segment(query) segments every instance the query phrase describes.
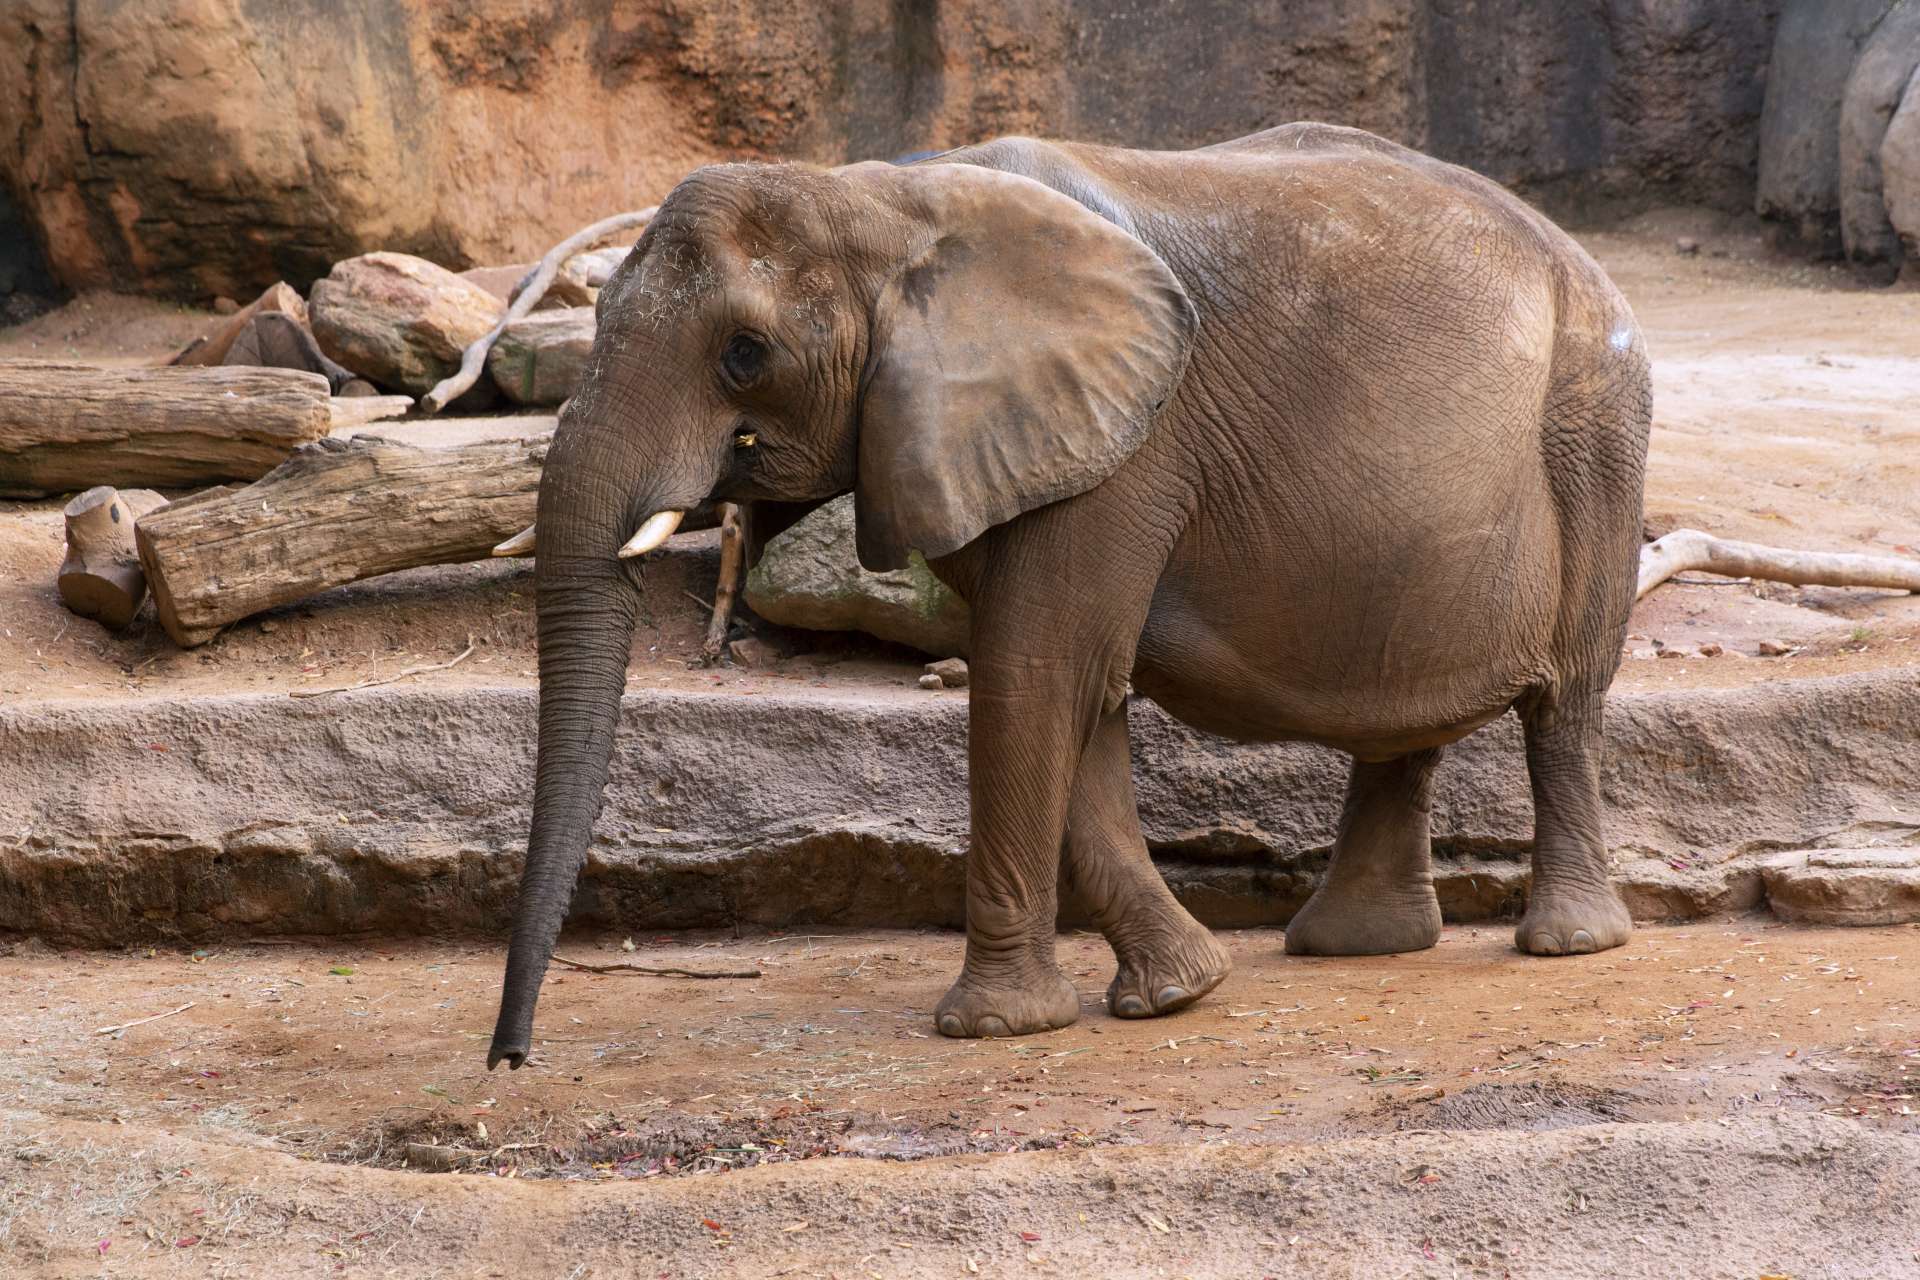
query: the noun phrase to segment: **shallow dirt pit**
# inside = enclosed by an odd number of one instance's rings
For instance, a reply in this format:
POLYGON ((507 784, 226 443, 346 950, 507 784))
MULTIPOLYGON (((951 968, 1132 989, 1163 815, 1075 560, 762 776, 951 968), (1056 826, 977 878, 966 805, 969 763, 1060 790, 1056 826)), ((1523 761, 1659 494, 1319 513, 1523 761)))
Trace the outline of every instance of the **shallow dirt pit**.
MULTIPOLYGON (((1518 957, 1504 928, 1455 928, 1425 954, 1347 959, 1287 958, 1279 930, 1223 932, 1237 970, 1202 1005, 1164 1020, 1120 1021, 1102 1009, 1112 956, 1097 935, 1063 935, 1059 958, 1084 997, 1080 1023, 1046 1036, 955 1042, 932 1033, 930 1011, 959 964, 960 937, 946 932, 566 939, 559 954, 584 963, 760 971, 760 978, 695 980, 555 968, 543 994, 535 1058, 520 1072, 484 1070, 501 969, 498 947, 379 939, 87 954, 16 943, 0 964, 11 1001, 0 1022, 0 1239, 42 1274, 259 1274, 258 1268, 400 1275, 512 1273, 451 1229, 481 1202, 517 1235, 557 1239, 587 1211, 660 1216, 665 1237, 578 1239, 546 1256, 535 1274, 625 1274, 622 1258, 672 1274, 965 1274, 1066 1274, 1110 1225, 1111 1196, 1090 1224, 1065 1188, 1144 1159, 1178 1183, 1183 1160, 1218 1161, 1218 1193, 1169 1194, 1129 1210, 1143 1252, 1119 1273, 1180 1275, 1194 1258, 1309 1275, 1371 1257, 1359 1274, 1562 1274, 1555 1240, 1596 1198, 1623 1194, 1598 1182, 1552 1207, 1517 1200, 1507 1226, 1470 1232, 1443 1213, 1415 1236, 1378 1199, 1420 1193, 1456 1176, 1434 1152, 1513 1162, 1501 1176, 1523 1182, 1553 1134, 1591 1150, 1672 1130, 1655 1148, 1682 1163, 1696 1129, 1730 1143, 1754 1124, 1819 1163, 1819 1143, 1880 1143, 1908 1158, 1920 1151, 1920 928, 1809 930, 1751 917, 1681 928, 1644 928, 1613 953, 1549 961, 1518 957), (1223 1190, 1238 1175, 1268 1186, 1277 1165, 1326 1163, 1319 1208, 1289 1222, 1223 1190), (1047 1188, 972 1220, 923 1213, 945 1179, 954 1202, 1038 1169, 1047 1188), (952 1158, 1019 1151, 1041 1166, 952 1158), (855 1229, 869 1212, 892 1221, 869 1239, 855 1229)), ((1642 1204, 1642 1232, 1613 1256, 1627 1275, 1716 1224, 1667 1222, 1642 1204)), ((1738 1160, 1671 1172, 1734 1195, 1738 1160)), ((1920 1219, 1885 1219, 1915 1265, 1920 1270, 1920 1219)))

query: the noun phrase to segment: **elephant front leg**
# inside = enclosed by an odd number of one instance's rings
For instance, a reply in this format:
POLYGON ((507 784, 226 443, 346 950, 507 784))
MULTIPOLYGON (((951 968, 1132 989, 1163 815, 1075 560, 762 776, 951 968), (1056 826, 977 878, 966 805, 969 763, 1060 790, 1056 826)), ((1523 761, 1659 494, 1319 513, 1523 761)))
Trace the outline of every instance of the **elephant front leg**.
POLYGON ((975 657, 970 678, 970 786, 972 805, 972 839, 967 859, 967 939, 964 971, 936 1008, 936 1025, 943 1034, 955 1037, 1018 1035, 1064 1027, 1078 1020, 1079 993, 1055 964, 1059 860, 1071 783, 1085 740, 1074 698, 1075 682, 1038 664, 975 657))
POLYGON ((1095 923, 1113 948, 1119 965, 1106 995, 1110 1012, 1125 1019, 1157 1016, 1186 1007, 1216 987, 1231 972, 1232 960, 1223 946, 1176 900, 1152 862, 1141 831, 1132 777, 1125 705, 1103 715, 1077 771, 1068 816, 1066 851, 1068 879, 1085 903, 1095 923))

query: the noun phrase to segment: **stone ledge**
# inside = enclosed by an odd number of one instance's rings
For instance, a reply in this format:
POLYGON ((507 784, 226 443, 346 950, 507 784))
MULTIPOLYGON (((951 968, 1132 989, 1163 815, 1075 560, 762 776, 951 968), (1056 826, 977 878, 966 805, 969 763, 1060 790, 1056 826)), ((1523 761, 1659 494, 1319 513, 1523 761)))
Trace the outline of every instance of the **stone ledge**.
MULTIPOLYGON (((260 933, 505 931, 529 819, 536 694, 530 688, 378 688, 316 701, 267 694, 143 700, 136 719, 123 702, 49 701, 0 708, 0 928, 78 944, 260 933)), ((640 929, 734 924, 943 925, 960 922, 965 817, 965 700, 890 690, 772 688, 751 694, 638 691, 626 697, 607 804, 574 907, 574 922, 640 929)), ((1638 918, 1688 918, 1758 905, 1768 857, 1820 844, 1894 842, 1920 831, 1920 775, 1911 726, 1920 722, 1920 683, 1906 670, 1723 690, 1615 695, 1603 779, 1618 875, 1638 918)), ((1148 837, 1175 892, 1205 921, 1226 926, 1285 922, 1324 868, 1346 773, 1341 756, 1302 744, 1240 746, 1191 731, 1143 701, 1133 707, 1137 783, 1148 837)), ((1517 724, 1509 716, 1450 749, 1439 779, 1434 818, 1442 906, 1457 921, 1509 915, 1522 898, 1532 813, 1517 724)))
POLYGON ((1920 922, 1920 847, 1871 846, 1862 848, 1828 848, 1792 855, 1764 869, 1768 905, 1781 919, 1811 924, 1869 926, 1920 922))

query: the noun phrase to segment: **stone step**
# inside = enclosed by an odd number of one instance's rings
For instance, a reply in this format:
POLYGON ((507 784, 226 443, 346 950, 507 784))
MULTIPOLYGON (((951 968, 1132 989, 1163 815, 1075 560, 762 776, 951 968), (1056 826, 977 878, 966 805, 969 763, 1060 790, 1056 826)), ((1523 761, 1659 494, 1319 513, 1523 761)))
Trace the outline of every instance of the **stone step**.
MULTIPOLYGON (((279 933, 506 931, 527 833, 537 695, 533 689, 385 686, 313 700, 275 694, 20 703, 0 709, 0 928, 73 944, 279 933)), ((796 688, 771 683, 758 693, 641 691, 625 698, 607 803, 573 909, 574 922, 636 929, 737 924, 948 925, 960 923, 966 819, 964 697, 881 687, 796 688)), ((1920 784, 1910 726, 1920 722, 1920 683, 1901 670, 1733 689, 1617 694, 1611 702, 1603 783, 1617 877, 1637 918, 1689 918, 1758 906, 1771 888, 1849 871, 1822 863, 1767 875, 1782 851, 1842 842, 1891 844, 1920 832, 1920 784)), ((1245 746, 1198 734, 1141 700, 1131 709, 1137 781, 1146 833, 1168 881, 1199 918, 1220 926, 1282 923, 1305 898, 1326 862, 1346 773, 1343 756, 1303 744, 1245 746)), ((1451 748, 1439 775, 1434 814, 1439 894, 1453 920, 1509 915, 1523 896, 1532 813, 1518 726, 1509 716, 1451 748)))

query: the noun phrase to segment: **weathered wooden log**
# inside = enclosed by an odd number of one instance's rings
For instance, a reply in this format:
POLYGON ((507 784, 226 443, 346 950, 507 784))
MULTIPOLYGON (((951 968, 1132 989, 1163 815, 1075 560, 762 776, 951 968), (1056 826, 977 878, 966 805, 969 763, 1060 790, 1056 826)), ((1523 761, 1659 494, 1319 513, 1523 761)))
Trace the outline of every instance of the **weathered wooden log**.
POLYGON ((307 319, 307 306, 300 294, 284 281, 269 287, 258 299, 228 316, 222 317, 209 332, 195 339, 173 357, 168 363, 179 366, 218 366, 223 364, 235 341, 256 315, 269 312, 283 312, 305 326, 307 319))
POLYGON ((296 447, 326 435, 331 426, 326 379, 316 374, 267 368, 110 368, 46 361, 0 361, 0 497, 33 497, 106 485, 121 487, 188 487, 231 479, 255 479, 285 460, 296 447))
POLYGON ((305 447, 255 484, 217 497, 188 499, 154 512, 135 525, 136 543, 161 623, 177 644, 188 647, 203 643, 234 621, 345 583, 416 566, 484 559, 494 545, 532 521, 548 437, 431 450, 365 435, 348 440, 327 439, 305 447))
POLYGON ((142 489, 118 490, 110 486, 97 486, 73 498, 65 508, 66 553, 57 578, 57 589, 68 610, 118 630, 131 623, 146 595, 146 579, 137 557, 134 532, 136 520, 168 502, 160 493, 142 489))
POLYGON ((487 357, 487 369, 494 382, 511 402, 528 405, 560 405, 576 391, 591 351, 595 329, 595 310, 589 306, 537 312, 509 322, 487 357))

